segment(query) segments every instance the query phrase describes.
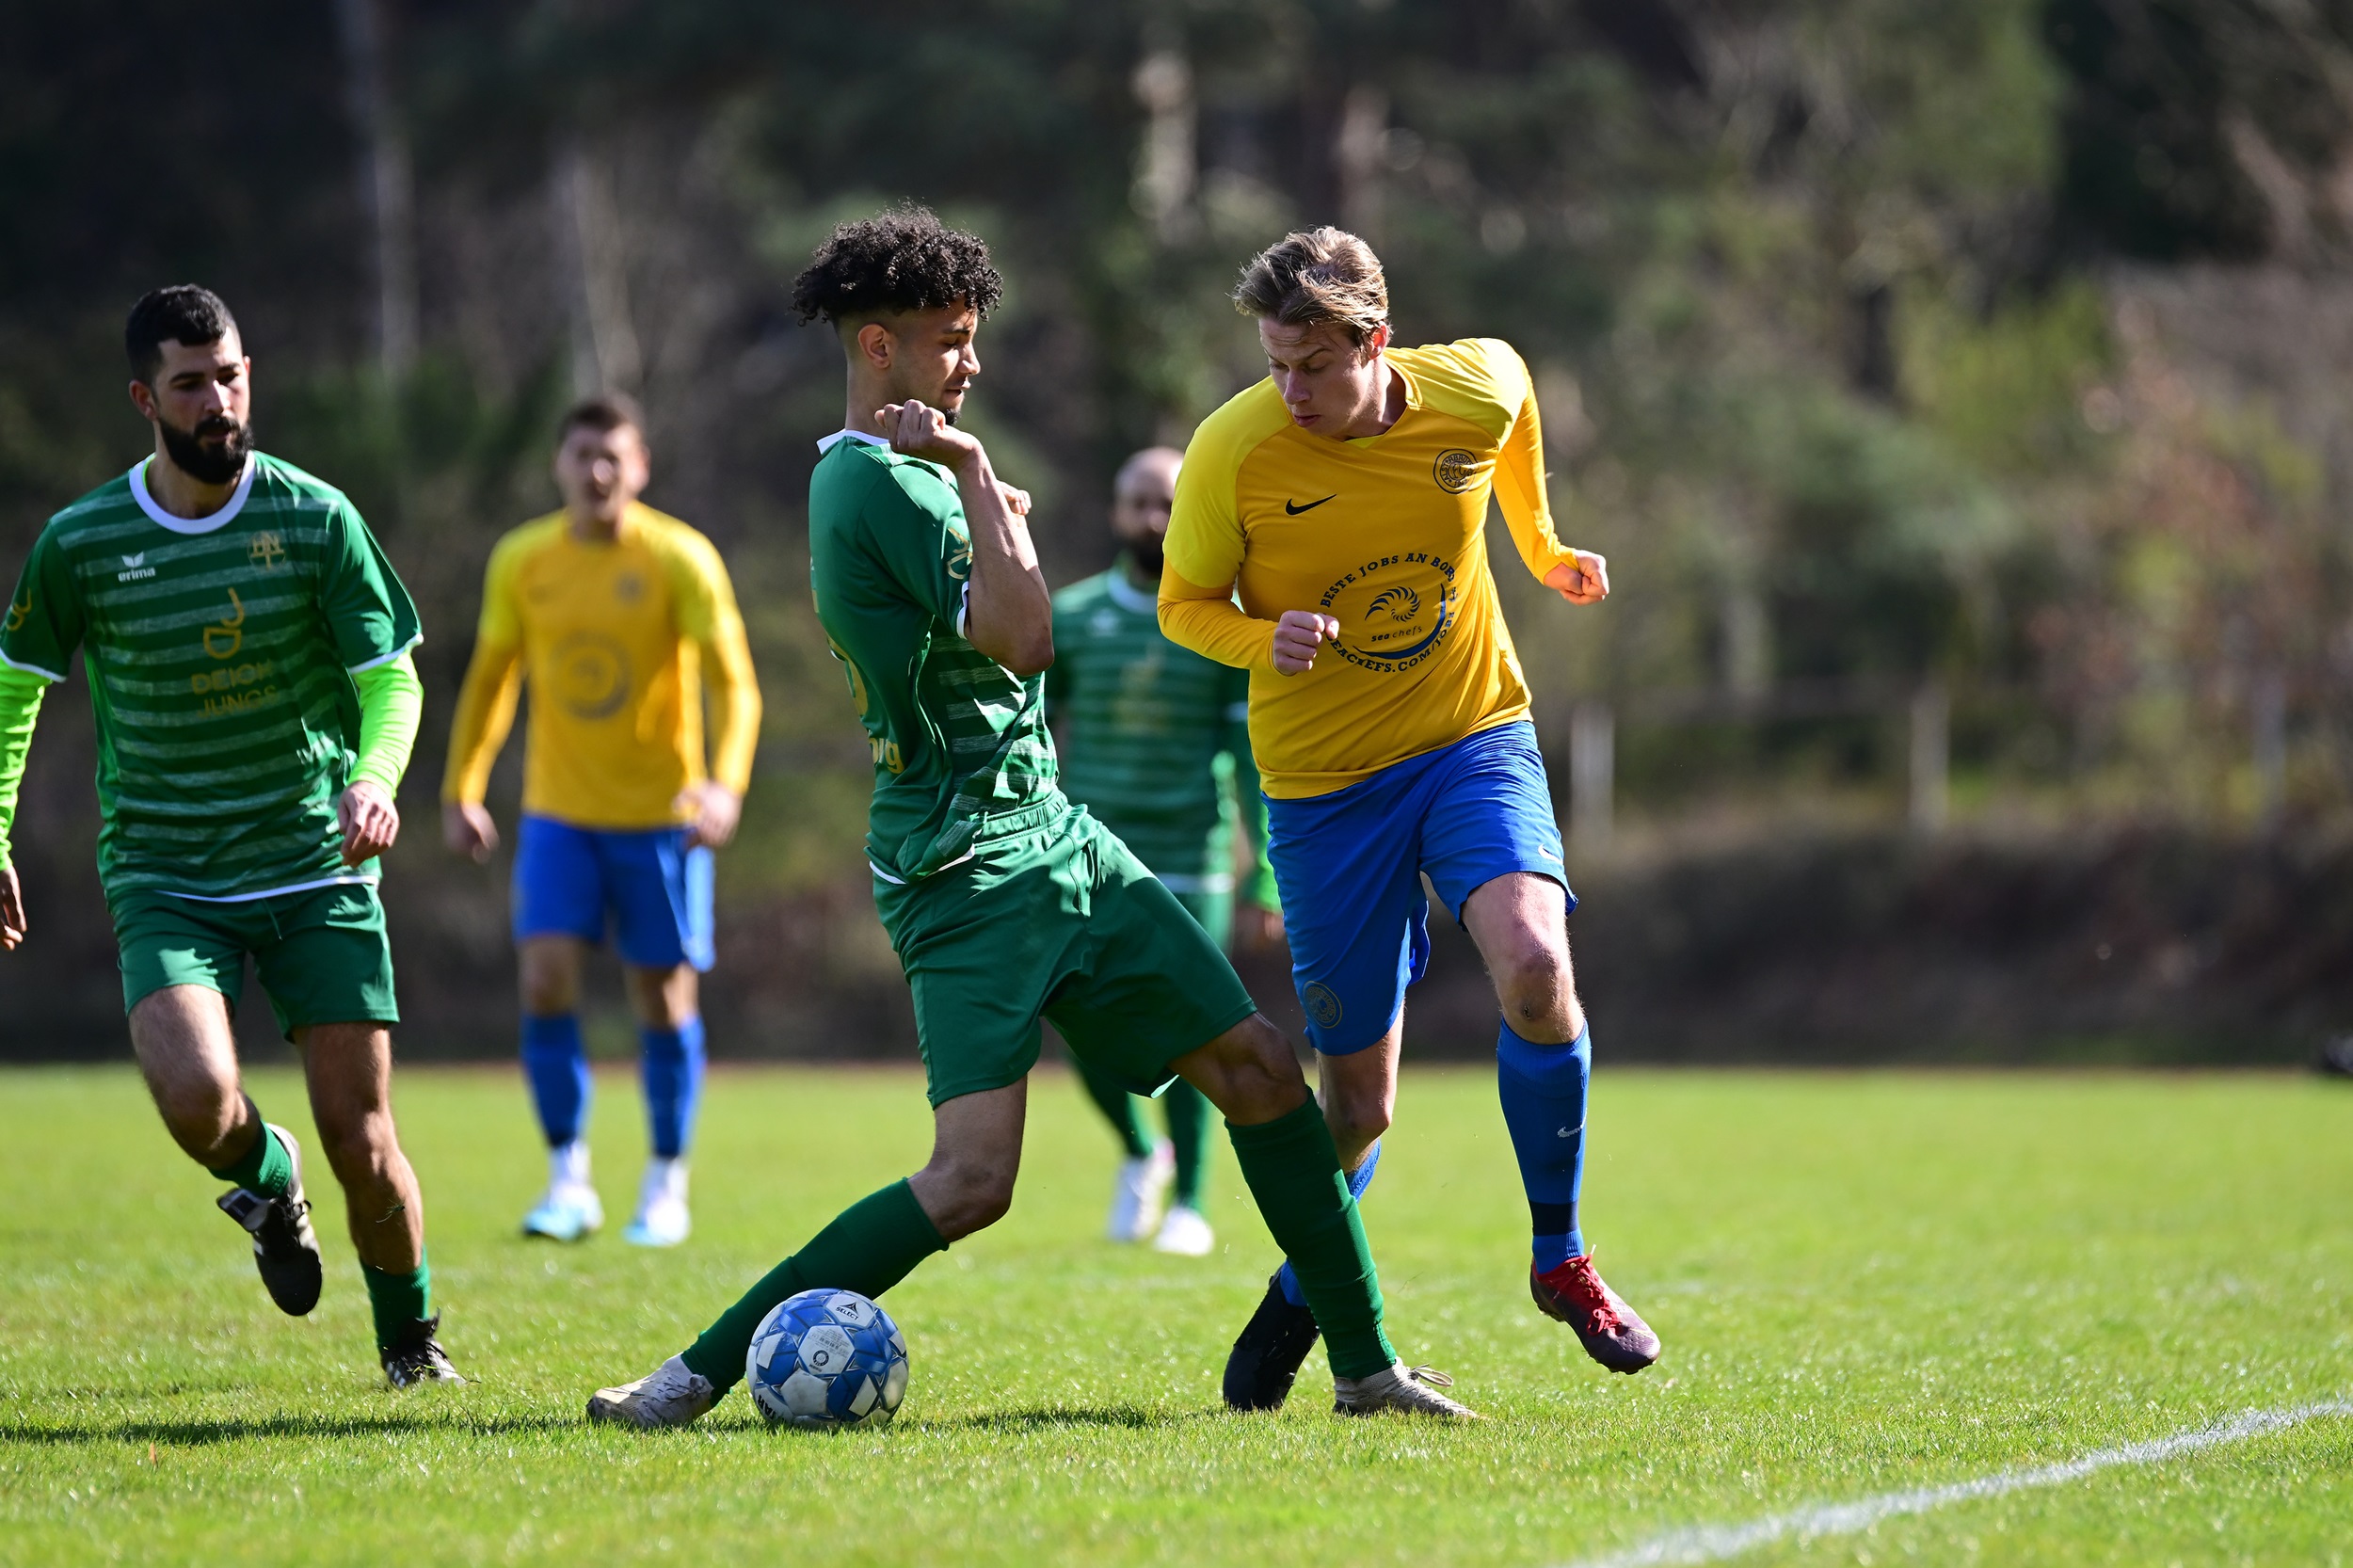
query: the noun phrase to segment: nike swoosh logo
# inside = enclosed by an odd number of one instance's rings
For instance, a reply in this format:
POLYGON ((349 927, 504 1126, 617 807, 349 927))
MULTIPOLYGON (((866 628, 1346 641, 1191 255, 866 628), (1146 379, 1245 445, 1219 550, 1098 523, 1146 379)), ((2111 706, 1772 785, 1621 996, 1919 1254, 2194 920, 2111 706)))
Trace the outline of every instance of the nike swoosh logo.
POLYGON ((1320 506, 1336 497, 1336 491, 1334 495, 1329 495, 1320 500, 1304 504, 1299 504, 1286 500, 1286 510, 1289 515, 1296 516, 1320 506))

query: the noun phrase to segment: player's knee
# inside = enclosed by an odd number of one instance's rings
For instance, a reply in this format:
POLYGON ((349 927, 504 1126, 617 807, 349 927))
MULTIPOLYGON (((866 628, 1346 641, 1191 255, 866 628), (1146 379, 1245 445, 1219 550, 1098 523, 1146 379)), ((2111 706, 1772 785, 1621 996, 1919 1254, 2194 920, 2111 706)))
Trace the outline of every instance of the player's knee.
POLYGON ((1577 1013, 1572 970, 1566 952, 1549 944, 1532 943, 1513 952, 1496 966, 1495 978, 1499 1004, 1515 1032, 1527 1033, 1531 1028, 1544 1033, 1571 1024, 1577 1013))
POLYGON ((1255 1014, 1200 1050, 1180 1061, 1178 1066, 1229 1121, 1241 1127, 1273 1120, 1295 1109, 1306 1096, 1304 1076, 1287 1037, 1261 1015, 1255 1014))
POLYGON ((323 1151, 339 1182, 347 1188, 373 1184, 387 1178, 401 1157, 390 1111, 376 1109, 355 1112, 324 1111, 313 1107, 323 1151))
POLYGON ((952 1241, 983 1230, 1004 1217, 1010 1211, 1016 1171, 1013 1165, 983 1160, 936 1161, 928 1173, 933 1178, 924 1196, 925 1207, 944 1240, 952 1241))
POLYGON ((1391 1125, 1393 1106, 1385 1099, 1348 1100, 1336 1098, 1326 1106, 1326 1119, 1332 1129, 1336 1145, 1345 1152, 1361 1150, 1385 1134, 1391 1125))

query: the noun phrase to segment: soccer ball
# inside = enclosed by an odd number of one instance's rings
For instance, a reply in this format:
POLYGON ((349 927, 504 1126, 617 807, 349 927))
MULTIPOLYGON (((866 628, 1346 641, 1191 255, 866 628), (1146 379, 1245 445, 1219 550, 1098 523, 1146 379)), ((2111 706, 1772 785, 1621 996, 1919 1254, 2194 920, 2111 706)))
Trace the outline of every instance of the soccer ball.
POLYGON ((747 1386, 758 1408, 768 1422, 819 1430, 888 1425, 901 1404, 907 1384, 908 1360, 904 1339, 895 1323, 874 1302, 851 1290, 813 1289, 792 1296, 772 1310, 755 1334, 746 1360, 747 1386))

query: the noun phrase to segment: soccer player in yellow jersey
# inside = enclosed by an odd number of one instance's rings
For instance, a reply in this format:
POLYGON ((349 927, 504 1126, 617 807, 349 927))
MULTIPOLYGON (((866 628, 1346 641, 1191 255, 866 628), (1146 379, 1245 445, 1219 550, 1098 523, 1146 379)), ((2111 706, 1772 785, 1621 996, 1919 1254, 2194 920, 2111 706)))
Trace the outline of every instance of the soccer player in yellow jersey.
MULTIPOLYGON (((1482 535, 1492 495, 1528 570, 1572 604, 1593 604, 1609 592, 1604 560, 1561 544, 1548 513, 1538 408, 1523 360, 1497 339, 1393 348, 1382 265, 1359 237, 1328 227, 1291 234, 1249 264, 1234 298, 1257 321, 1271 374, 1205 420, 1186 451, 1164 554, 1159 615, 1171 640, 1251 672, 1249 726, 1270 812, 1270 847, 1331 1128, 1354 1191, 1369 1183, 1394 1104, 1404 993, 1429 954, 1423 874, 1481 949, 1499 993, 1499 1092, 1532 1213, 1531 1290, 1542 1310, 1573 1325, 1593 1358, 1616 1371, 1636 1372, 1657 1359, 1658 1338, 1595 1273, 1577 1219, 1591 1044, 1568 954, 1565 915, 1574 906, 1522 672, 1497 602, 1482 535)), ((1318 1331, 1286 1266, 1235 1346, 1225 1375, 1225 1399, 1240 1409, 1279 1405, 1318 1331)))
POLYGON ((637 502, 650 471, 641 415, 629 398, 609 392, 579 403, 563 419, 553 468, 566 507, 504 535, 490 557, 475 648, 460 697, 443 787, 445 838, 454 851, 485 860, 499 840, 483 793, 526 679, 531 688, 523 798, 513 879, 513 928, 520 958, 523 1063, 551 1154, 550 1189, 523 1222, 526 1234, 577 1240, 602 1224, 584 1135, 591 1085, 576 1010, 584 952, 613 935, 638 1020, 652 1151, 629 1241, 671 1246, 689 1234, 685 1159, 704 1070, 697 979, 712 963, 711 851, 732 838, 749 775, 761 710, 744 633, 727 571, 712 543, 693 528, 637 502), (710 766, 705 765, 703 690, 712 707, 710 766))

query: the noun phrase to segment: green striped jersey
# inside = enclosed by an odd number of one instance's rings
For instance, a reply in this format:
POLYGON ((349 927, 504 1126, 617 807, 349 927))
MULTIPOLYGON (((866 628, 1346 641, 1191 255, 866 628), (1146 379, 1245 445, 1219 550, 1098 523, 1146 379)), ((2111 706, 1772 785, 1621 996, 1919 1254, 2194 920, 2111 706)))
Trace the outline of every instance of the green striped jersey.
POLYGON ((842 664, 869 740, 874 776, 867 852, 877 872, 895 882, 920 878, 965 856, 992 817, 1061 799, 1038 678, 1018 678, 972 647, 963 635, 971 546, 958 491, 948 470, 898 454, 872 438, 846 431, 826 439, 811 480, 809 512, 812 593, 833 654, 842 664))
POLYGON ((394 660, 421 637, 415 608, 357 512, 343 493, 289 464, 256 454, 227 504, 207 518, 187 520, 166 512, 147 491, 144 462, 56 513, 38 538, 0 629, 0 663, 60 681, 76 647, 82 648, 98 734, 99 872, 108 897, 143 888, 225 902, 335 882, 375 881, 377 865, 343 866, 335 806, 355 760, 360 720, 352 673, 394 660))
MULTIPOLYGON (((1124 563, 1054 595, 1054 664, 1045 678, 1048 713, 1060 734, 1064 791, 1104 823, 1174 891, 1225 891, 1232 887, 1231 834, 1240 799, 1256 846, 1264 846, 1264 809, 1247 735, 1249 672, 1222 664, 1170 641, 1160 629, 1154 594, 1128 581, 1124 563)), ((1260 873, 1243 892, 1251 901, 1273 908, 1275 901, 1260 851, 1260 873)))

